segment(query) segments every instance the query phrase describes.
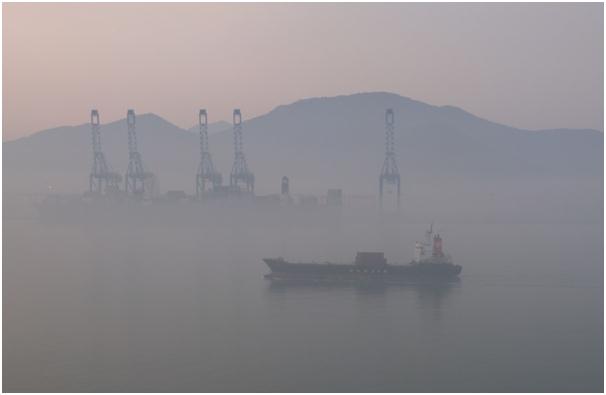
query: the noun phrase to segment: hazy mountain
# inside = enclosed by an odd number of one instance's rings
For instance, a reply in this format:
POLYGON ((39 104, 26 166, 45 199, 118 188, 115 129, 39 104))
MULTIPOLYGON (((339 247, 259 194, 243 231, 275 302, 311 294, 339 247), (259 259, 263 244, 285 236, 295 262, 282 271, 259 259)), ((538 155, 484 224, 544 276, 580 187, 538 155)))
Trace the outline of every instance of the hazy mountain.
MULTIPOLYGON (((213 122, 208 124, 208 132, 209 136, 229 129, 233 126, 231 124, 225 121, 216 121, 218 122, 213 122)), ((188 130, 193 133, 199 133, 199 125, 195 125, 188 129, 188 130)))
MULTIPOLYGON (((393 108, 395 113, 398 162, 401 171, 403 197, 408 201, 444 207, 455 201, 466 202, 472 211, 476 203, 491 201, 494 206, 516 212, 521 205, 541 201, 546 210, 563 211, 572 204, 590 216, 603 208, 603 133, 595 130, 520 130, 481 119, 456 107, 431 105, 389 93, 363 93, 347 96, 307 99, 278 107, 267 114, 248 120, 243 108, 244 148, 250 170, 256 174, 258 194, 276 193, 283 175, 290 176, 293 193, 323 193, 329 188, 343 188, 346 194, 377 195, 378 175, 384 158, 384 113, 386 108, 393 108)), ((90 126, 85 124, 47 130, 4 144, 4 192, 44 192, 50 186, 58 192, 80 192, 86 189, 91 160, 90 126)), ((160 191, 180 189, 192 194, 198 160, 198 135, 179 128, 155 114, 144 114, 136 117, 139 146, 146 168, 157 173, 160 191)), ((102 142, 105 153, 113 168, 124 174, 127 164, 127 145, 125 120, 102 125, 102 142)), ((216 122, 216 128, 229 129, 210 135, 210 147, 216 166, 228 181, 233 157, 233 138, 228 123, 216 122)))

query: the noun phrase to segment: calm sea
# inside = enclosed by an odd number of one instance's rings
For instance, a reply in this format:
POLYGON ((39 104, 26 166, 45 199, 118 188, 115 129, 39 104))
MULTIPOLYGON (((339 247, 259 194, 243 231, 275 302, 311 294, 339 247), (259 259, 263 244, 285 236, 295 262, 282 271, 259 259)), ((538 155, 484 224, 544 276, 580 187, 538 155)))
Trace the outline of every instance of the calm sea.
POLYGON ((357 250, 384 250, 390 261, 410 261, 415 240, 422 237, 425 224, 340 219, 321 226, 297 226, 287 222, 277 226, 253 226, 234 219, 221 224, 132 226, 50 225, 28 220, 4 220, 3 245, 3 378, 5 391, 100 391, 104 392, 171 391, 380 391, 603 391, 603 224, 436 224, 447 250, 464 269, 459 282, 441 286, 413 285, 378 287, 347 285, 279 285, 264 279, 263 256, 281 256, 296 260, 351 261, 357 250))

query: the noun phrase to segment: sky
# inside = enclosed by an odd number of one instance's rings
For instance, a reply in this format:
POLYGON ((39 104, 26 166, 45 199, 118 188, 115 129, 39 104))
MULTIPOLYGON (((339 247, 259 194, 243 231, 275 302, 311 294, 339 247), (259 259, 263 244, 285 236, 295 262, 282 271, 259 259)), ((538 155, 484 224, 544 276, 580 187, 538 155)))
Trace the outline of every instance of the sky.
POLYGON ((241 108, 245 119, 264 114, 275 107, 304 98, 386 90, 434 105, 453 105, 492 121, 527 129, 562 128, 591 128, 603 131, 604 85, 603 4, 324 4, 318 3, 296 4, 95 3, 33 4, 4 3, 2 7, 3 31, 3 142, 49 128, 87 123, 91 107, 99 109, 102 123, 123 118, 130 107, 138 113, 153 112, 186 129, 196 123, 198 108, 208 108, 210 122, 230 119, 233 108, 241 108))

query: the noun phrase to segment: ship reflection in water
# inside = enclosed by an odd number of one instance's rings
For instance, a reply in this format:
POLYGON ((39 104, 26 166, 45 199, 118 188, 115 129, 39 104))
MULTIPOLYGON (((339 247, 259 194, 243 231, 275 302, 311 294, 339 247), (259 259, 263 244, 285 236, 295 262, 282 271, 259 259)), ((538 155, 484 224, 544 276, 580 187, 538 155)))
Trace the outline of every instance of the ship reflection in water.
POLYGON ((397 283, 389 283, 381 280, 348 282, 334 281, 320 281, 308 279, 284 280, 268 280, 268 293, 274 297, 283 295, 294 299, 299 298, 306 298, 312 294, 320 298, 324 295, 328 296, 334 294, 346 295, 347 293, 355 295, 357 302, 362 302, 380 297, 392 299, 393 296, 403 302, 412 300, 417 310, 435 312, 435 318, 439 318, 439 313, 450 301, 452 295, 460 292, 462 287, 462 281, 458 277, 450 279, 439 279, 421 282, 397 283))

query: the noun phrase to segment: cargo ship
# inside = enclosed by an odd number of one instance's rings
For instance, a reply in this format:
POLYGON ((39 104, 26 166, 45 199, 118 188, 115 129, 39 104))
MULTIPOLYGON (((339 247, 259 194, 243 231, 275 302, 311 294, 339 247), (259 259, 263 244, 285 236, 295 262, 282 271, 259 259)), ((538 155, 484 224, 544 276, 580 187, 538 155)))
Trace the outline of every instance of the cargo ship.
POLYGON ((298 263, 290 262, 282 258, 267 258, 263 259, 272 272, 264 277, 274 280, 334 281, 379 280, 389 282, 395 282, 439 279, 440 280, 456 279, 462 270, 462 266, 453 263, 451 257, 443 252, 441 235, 437 234, 432 237, 432 226, 426 233, 426 242, 415 242, 415 258, 409 263, 388 263, 383 252, 357 252, 354 263, 346 264, 325 262, 321 263, 298 263), (430 256, 426 251, 431 245, 431 252, 430 256))

